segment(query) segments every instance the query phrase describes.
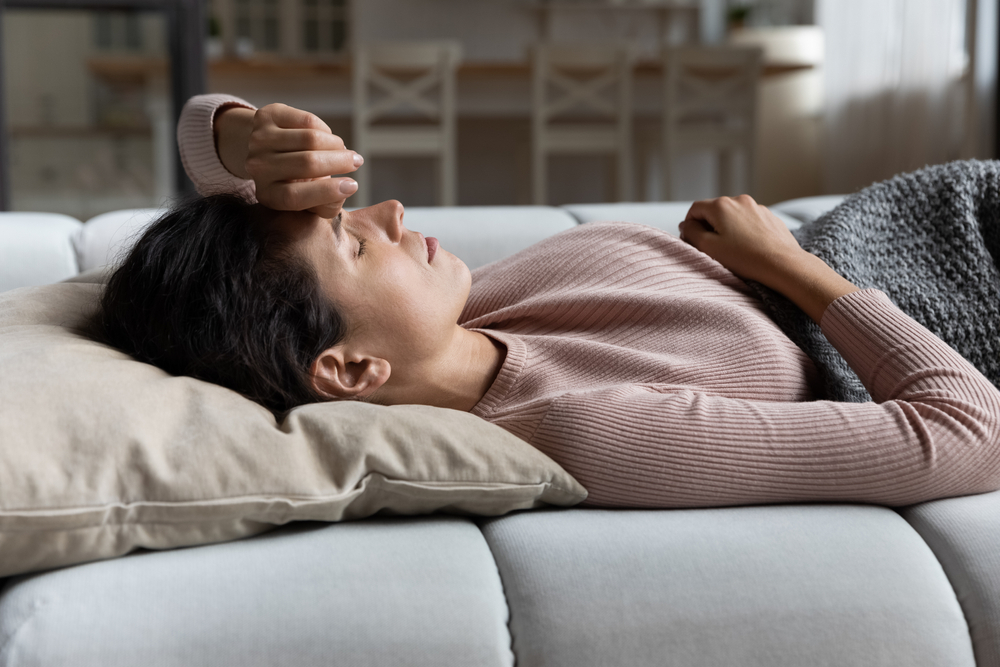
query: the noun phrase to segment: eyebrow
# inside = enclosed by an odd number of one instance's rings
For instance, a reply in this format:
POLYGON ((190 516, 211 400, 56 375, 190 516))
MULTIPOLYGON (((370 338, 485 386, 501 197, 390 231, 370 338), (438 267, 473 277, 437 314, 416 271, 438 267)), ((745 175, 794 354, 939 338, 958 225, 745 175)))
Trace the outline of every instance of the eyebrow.
POLYGON ((340 211, 338 215, 333 221, 332 225, 335 242, 339 243, 343 211, 340 211))

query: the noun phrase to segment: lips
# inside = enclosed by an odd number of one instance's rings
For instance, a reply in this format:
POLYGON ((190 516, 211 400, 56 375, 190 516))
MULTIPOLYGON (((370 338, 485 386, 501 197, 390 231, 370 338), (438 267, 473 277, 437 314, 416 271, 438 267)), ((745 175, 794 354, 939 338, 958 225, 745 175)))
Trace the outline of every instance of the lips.
POLYGON ((439 243, 437 239, 433 237, 426 237, 425 242, 427 247, 428 259, 428 264, 432 261, 439 247, 439 243))

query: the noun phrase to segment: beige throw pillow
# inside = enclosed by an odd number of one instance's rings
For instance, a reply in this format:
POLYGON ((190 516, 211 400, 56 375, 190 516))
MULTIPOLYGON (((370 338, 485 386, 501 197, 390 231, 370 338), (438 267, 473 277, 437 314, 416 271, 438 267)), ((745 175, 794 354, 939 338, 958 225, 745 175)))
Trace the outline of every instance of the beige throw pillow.
POLYGON ((318 404, 299 407, 278 425, 269 411, 227 389, 185 377, 175 377, 77 333, 96 308, 100 284, 64 283, 0 293, 0 577, 121 555, 139 547, 160 549, 217 542, 252 535, 294 520, 340 521, 382 513, 417 514, 438 511, 493 515, 544 504, 573 505, 587 496, 585 490, 556 463, 520 439, 470 414, 421 405, 385 407, 356 403, 318 404))

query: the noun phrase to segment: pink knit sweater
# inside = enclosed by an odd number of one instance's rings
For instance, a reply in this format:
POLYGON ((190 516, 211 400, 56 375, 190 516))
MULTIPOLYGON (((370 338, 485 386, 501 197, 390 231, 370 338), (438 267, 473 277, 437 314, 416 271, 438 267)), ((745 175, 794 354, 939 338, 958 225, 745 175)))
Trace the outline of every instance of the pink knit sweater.
MULTIPOLYGON (((815 370, 806 356, 776 327, 742 281, 706 255, 663 231, 628 223, 591 223, 563 232, 513 256, 476 270, 460 324, 486 333, 506 346, 507 354, 496 381, 472 412, 533 444, 561 464, 589 490, 588 505, 614 507, 690 507, 790 501, 841 500, 903 505, 935 498, 1000 489, 1000 393, 964 359, 897 308, 878 290, 864 290, 839 298, 827 309, 820 327, 857 373, 875 401, 853 405, 814 400, 815 370)), ((185 108, 178 131, 184 165, 201 192, 238 189, 251 194, 253 185, 228 174, 215 153, 210 122, 219 104, 247 104, 230 96, 195 97, 185 108)))

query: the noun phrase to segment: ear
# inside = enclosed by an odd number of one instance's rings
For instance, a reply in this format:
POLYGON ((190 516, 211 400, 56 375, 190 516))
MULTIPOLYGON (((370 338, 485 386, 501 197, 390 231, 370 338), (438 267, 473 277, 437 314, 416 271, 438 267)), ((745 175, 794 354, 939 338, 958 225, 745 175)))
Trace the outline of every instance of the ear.
POLYGON ((389 379, 391 369, 388 361, 381 358, 355 354, 345 351, 344 346, 336 346, 323 351, 313 363, 310 369, 312 387, 321 395, 331 400, 358 399, 369 396, 389 379))

